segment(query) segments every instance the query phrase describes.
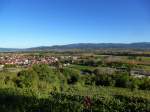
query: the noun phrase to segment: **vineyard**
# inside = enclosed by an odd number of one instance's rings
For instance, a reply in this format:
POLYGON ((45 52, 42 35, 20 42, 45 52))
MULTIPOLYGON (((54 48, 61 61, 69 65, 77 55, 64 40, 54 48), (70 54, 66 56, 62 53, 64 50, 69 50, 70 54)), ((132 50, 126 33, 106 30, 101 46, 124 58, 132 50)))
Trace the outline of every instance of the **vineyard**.
MULTIPOLYGON (((84 93, 77 92, 72 94, 69 92, 51 92, 47 97, 43 97, 39 98, 38 95, 31 90, 25 91, 24 92, 18 89, 15 90, 11 89, 4 89, 0 90, 0 110, 3 112, 61 112, 63 109, 63 112, 112 112, 112 111, 119 112, 149 112, 150 108, 150 99, 146 97, 150 94, 149 93, 145 93, 141 94, 138 96, 131 95, 130 91, 128 95, 127 94, 128 92, 120 94, 115 93, 116 89, 112 94, 112 96, 104 95, 96 93, 97 94, 90 94, 89 96, 83 95, 84 93)), ((102 93, 104 92, 103 90, 102 93)))

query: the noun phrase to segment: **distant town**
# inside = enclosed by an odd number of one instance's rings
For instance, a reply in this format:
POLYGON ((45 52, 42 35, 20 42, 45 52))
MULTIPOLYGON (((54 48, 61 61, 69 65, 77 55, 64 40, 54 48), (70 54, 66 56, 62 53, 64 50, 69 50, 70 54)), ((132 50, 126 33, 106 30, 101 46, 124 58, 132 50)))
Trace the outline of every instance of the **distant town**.
POLYGON ((12 65, 10 64, 15 65, 26 66, 30 66, 34 64, 50 64, 54 63, 58 61, 58 58, 51 56, 45 56, 41 57, 37 56, 32 56, 18 55, 14 55, 16 54, 12 55, 2 56, 0 58, 0 64, 3 65, 9 64, 12 65))
POLYGON ((26 55, 26 52, 25 54, 21 54, 13 53, 12 54, 8 53, 4 53, 3 55, 0 55, 0 69, 1 69, 6 66, 12 67, 16 66, 15 67, 19 66, 17 67, 31 67, 32 65, 39 64, 43 64, 52 65, 56 63, 61 61, 62 60, 69 60, 69 62, 65 62, 60 65, 61 66, 69 66, 70 64, 71 63, 78 59, 78 57, 76 56, 48 56, 42 55, 44 56, 36 55, 26 55))

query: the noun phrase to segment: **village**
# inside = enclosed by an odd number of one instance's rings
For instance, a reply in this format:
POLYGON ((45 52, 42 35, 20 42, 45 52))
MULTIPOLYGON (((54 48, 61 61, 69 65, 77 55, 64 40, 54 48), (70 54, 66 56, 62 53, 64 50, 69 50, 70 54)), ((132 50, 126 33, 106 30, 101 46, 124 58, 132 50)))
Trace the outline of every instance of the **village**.
POLYGON ((34 56, 22 55, 12 54, 14 55, 9 55, 1 56, 0 59, 0 64, 1 66, 8 65, 16 65, 26 67, 30 66, 34 64, 50 64, 54 63, 58 61, 58 58, 51 56, 45 56, 39 57, 41 56, 34 56))

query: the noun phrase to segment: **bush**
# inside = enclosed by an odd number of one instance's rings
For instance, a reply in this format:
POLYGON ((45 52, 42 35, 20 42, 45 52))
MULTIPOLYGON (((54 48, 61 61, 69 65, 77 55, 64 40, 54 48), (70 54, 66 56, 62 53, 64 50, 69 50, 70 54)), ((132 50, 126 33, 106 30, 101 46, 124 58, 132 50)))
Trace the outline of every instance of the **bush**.
POLYGON ((139 88, 140 80, 135 78, 131 78, 129 85, 129 87, 133 92, 133 90, 137 90, 139 88))
POLYGON ((30 87, 37 86, 38 78, 38 76, 36 72, 31 69, 27 70, 24 70, 20 72, 17 74, 17 77, 16 82, 15 80, 17 86, 22 88, 25 87, 30 87))
POLYGON ((96 69, 94 70, 95 78, 95 83, 96 85, 109 86, 113 86, 114 84, 114 80, 113 80, 111 75, 105 74, 103 72, 102 73, 100 69, 96 69))
POLYGON ((79 81, 80 77, 80 71, 76 70, 77 69, 65 68, 63 71, 63 73, 67 80, 68 84, 75 84, 79 81))
POLYGON ((35 65, 34 64, 33 69, 38 75, 40 80, 46 81, 51 83, 55 81, 56 77, 56 76, 54 72, 49 66, 44 64, 39 64, 41 65, 35 65))
POLYGON ((115 86, 118 87, 125 87, 123 88, 129 87, 129 75, 127 74, 120 74, 122 75, 117 75, 116 79, 115 80, 115 86))
POLYGON ((145 90, 150 90, 150 79, 146 78, 142 79, 140 86, 140 89, 145 90))

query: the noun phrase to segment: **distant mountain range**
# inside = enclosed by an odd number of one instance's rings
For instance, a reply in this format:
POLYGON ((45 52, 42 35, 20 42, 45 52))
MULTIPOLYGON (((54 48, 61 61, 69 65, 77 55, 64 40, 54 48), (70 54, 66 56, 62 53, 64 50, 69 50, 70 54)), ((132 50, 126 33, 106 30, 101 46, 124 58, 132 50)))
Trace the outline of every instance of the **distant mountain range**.
POLYGON ((51 50, 49 51, 56 50, 63 50, 78 49, 106 49, 110 48, 123 49, 150 49, 150 42, 143 42, 139 43, 128 43, 130 44, 124 43, 81 43, 73 44, 63 45, 47 46, 36 47, 23 49, 5 48, 0 48, 0 52, 7 52, 22 51, 47 51, 51 50))

